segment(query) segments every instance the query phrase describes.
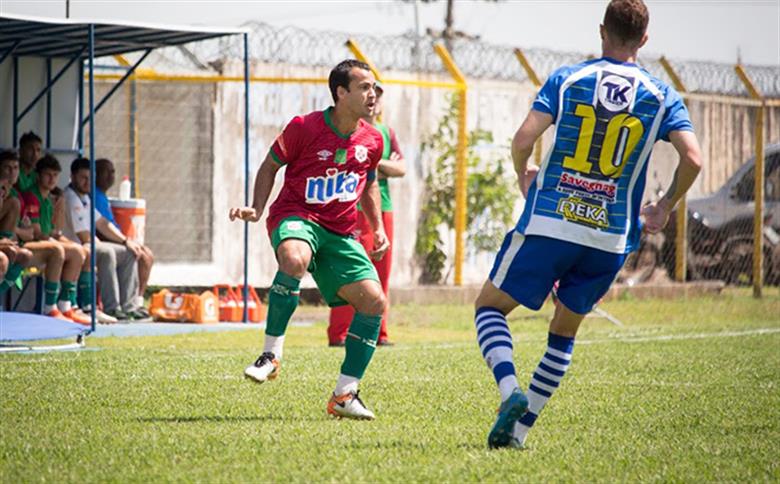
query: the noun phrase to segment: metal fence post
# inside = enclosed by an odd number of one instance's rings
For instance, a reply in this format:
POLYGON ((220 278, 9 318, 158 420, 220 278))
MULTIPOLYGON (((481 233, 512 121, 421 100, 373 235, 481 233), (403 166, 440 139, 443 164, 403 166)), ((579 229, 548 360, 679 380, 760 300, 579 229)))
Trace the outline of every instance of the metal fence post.
MULTIPOLYGON (((542 87, 542 83, 534 69, 521 49, 517 48, 513 51, 516 57, 525 71, 529 79, 534 86, 534 87, 538 89, 542 87)), ((542 155, 543 147, 542 136, 535 142, 534 153, 534 160, 536 165, 539 166, 542 164, 542 155)))
MULTIPOLYGON (((679 282, 685 282, 687 275, 687 228, 688 224, 687 193, 679 201, 676 208, 676 227, 675 250, 675 280, 679 282)), ((679 76, 666 58, 663 56, 658 60, 674 84, 675 89, 681 93, 686 99, 687 89, 679 76)))
POLYGON ((765 100, 747 73, 741 65, 737 64, 735 68, 736 73, 747 89, 751 97, 761 103, 758 107, 755 124, 755 154, 754 177, 755 184, 754 193, 754 242, 753 265, 753 296, 758 299, 762 296, 763 276, 763 225, 765 160, 764 159, 764 122, 765 100))
MULTIPOLYGON (((357 43, 357 42, 352 39, 348 39, 345 44, 348 49, 352 52, 356 59, 366 63, 369 67, 376 79, 378 81, 382 79, 381 73, 378 70, 375 65, 364 53, 357 43)), ((377 121, 380 122, 382 121, 382 113, 377 117, 377 121)))
POLYGON ((455 206, 455 235, 456 239, 454 284, 458 286, 462 285, 463 264, 465 253, 465 243, 464 238, 466 229, 467 199, 467 128, 466 124, 467 108, 467 81, 443 44, 437 43, 433 47, 452 77, 459 86, 457 94, 458 98, 458 131, 457 140, 455 190, 456 195, 455 206))

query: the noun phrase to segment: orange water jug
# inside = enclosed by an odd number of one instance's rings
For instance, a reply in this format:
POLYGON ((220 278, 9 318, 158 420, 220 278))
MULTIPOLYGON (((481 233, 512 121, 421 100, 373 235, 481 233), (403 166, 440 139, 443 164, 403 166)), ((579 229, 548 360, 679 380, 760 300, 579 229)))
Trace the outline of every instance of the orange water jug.
POLYGON ((217 300, 216 296, 208 290, 199 295, 195 294, 176 293, 163 289, 152 296, 150 307, 150 312, 156 321, 207 323, 214 323, 218 321, 217 300))
MULTIPOLYGON (((248 314, 248 320, 251 322, 260 322, 264 320, 266 316, 266 308, 260 300, 255 290, 252 286, 248 286, 248 300, 247 304, 248 314)), ((243 319, 243 285, 237 285, 235 292, 242 317, 243 319)))
POLYGON ((234 322, 241 321, 243 317, 243 309, 239 305, 240 299, 230 285, 224 284, 214 285, 213 292, 217 296, 219 305, 219 319, 223 322, 234 322))

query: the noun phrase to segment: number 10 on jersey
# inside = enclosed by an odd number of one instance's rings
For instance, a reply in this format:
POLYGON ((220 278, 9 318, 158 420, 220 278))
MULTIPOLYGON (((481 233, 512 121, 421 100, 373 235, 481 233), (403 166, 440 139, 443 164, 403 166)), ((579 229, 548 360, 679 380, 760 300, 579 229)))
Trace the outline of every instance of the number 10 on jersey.
MULTIPOLYGON (((620 113, 613 116, 607 124, 598 159, 599 170, 602 175, 612 178, 619 178, 628 159, 644 133, 644 127, 639 119, 626 113, 620 113)), ((582 119, 574 156, 565 156, 562 167, 586 174, 590 174, 593 168, 593 163, 588 159, 591 149, 597 122, 596 112, 594 106, 586 104, 577 104, 574 113, 578 117, 582 119)))

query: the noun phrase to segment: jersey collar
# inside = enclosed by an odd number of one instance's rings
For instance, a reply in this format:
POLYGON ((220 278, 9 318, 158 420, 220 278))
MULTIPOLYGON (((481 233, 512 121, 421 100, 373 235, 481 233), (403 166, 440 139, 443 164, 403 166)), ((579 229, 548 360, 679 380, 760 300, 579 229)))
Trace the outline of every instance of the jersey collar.
POLYGON ((340 132, 333 122, 331 116, 331 114, 334 108, 332 106, 324 110, 323 114, 325 122, 332 131, 339 137, 344 139, 348 139, 354 131, 346 134, 340 132))

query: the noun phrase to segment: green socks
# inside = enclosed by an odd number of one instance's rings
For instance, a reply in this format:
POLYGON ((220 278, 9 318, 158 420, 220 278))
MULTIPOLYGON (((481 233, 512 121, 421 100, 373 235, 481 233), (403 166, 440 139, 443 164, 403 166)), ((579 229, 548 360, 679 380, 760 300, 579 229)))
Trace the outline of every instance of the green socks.
POLYGON ((265 334, 276 337, 284 335, 289 321, 298 304, 300 292, 300 280, 278 270, 269 292, 269 300, 267 320, 267 324, 265 334))
POLYGON ((9 288, 13 286, 23 270, 23 266, 13 263, 9 265, 8 269, 4 278, 0 283, 0 294, 5 293, 9 288))
POLYGON ((348 331, 345 343, 346 356, 341 368, 341 374, 361 379, 374 353, 380 330, 382 315, 368 315, 356 312, 348 331))
POLYGON ((78 281, 78 305, 75 299, 71 299, 71 303, 82 308, 90 308, 92 305, 92 298, 91 283, 90 272, 81 272, 78 281))
POLYGON ((57 305, 58 296, 60 292, 60 283, 57 281, 45 281, 44 288, 45 298, 44 302, 46 306, 51 307, 57 305))
POLYGON ((61 289, 58 300, 61 301, 69 301, 73 306, 76 296, 76 282, 66 281, 62 281, 61 285, 61 289))

